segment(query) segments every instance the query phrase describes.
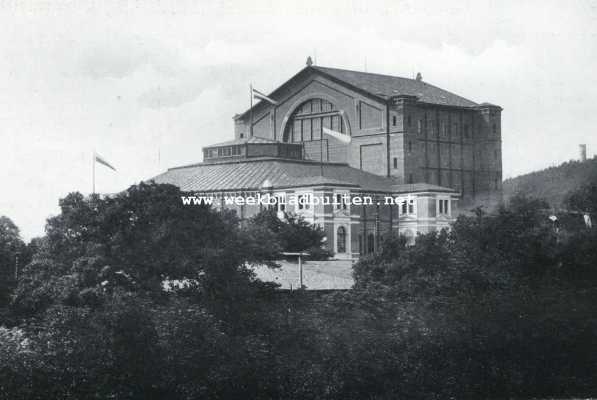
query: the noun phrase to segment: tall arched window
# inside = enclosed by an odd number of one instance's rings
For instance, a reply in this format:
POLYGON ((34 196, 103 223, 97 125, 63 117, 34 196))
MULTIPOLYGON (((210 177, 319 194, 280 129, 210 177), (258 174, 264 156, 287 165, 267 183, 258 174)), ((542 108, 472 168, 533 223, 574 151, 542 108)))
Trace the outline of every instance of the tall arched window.
POLYGON ((346 229, 342 226, 337 229, 337 253, 345 253, 346 251, 346 229))
POLYGON ((321 140, 323 128, 346 134, 348 130, 344 122, 340 111, 329 101, 317 98, 308 100, 297 107, 290 117, 284 130, 283 142, 302 142, 316 140, 321 140))

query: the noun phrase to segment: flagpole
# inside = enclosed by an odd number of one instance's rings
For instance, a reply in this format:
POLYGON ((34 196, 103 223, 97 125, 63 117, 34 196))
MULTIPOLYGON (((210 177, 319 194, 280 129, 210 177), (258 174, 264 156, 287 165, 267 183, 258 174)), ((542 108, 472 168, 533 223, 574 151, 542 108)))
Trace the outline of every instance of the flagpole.
POLYGON ((250 85, 250 128, 249 137, 253 137, 253 91, 252 82, 250 85))

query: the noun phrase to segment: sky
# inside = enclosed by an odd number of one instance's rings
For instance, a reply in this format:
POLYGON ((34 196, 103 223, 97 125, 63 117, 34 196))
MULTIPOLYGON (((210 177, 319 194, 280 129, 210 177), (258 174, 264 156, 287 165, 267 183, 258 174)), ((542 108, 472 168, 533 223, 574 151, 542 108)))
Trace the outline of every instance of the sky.
POLYGON ((578 158, 580 143, 587 143, 589 158, 597 152, 597 83, 597 1, 299 1, 174 1, 160 0, 44 1, 0 0, 0 215, 8 216, 18 225, 25 240, 43 234, 46 217, 59 213, 58 200, 73 191, 90 193, 92 156, 94 150, 116 167, 117 173, 97 165, 96 191, 113 194, 172 167, 200 161, 202 146, 233 138, 233 114, 244 111, 249 105, 249 83, 262 92, 270 92, 304 67, 306 58, 311 54, 318 65, 411 77, 420 71, 424 80, 477 102, 490 102, 502 106, 503 174, 507 178, 578 158))

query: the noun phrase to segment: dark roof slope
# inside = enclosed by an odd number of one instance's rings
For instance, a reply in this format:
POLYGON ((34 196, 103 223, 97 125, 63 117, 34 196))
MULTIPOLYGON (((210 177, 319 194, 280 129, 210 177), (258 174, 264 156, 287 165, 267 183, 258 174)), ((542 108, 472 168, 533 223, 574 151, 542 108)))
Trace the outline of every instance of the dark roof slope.
POLYGON ((329 185, 358 188, 362 190, 378 192, 409 192, 434 191, 453 192, 452 189, 427 184, 397 185, 393 179, 375 175, 349 166, 345 164, 333 164, 329 163, 323 165, 323 177, 321 173, 321 164, 307 161, 291 161, 273 158, 264 158, 225 163, 202 163, 184 167, 172 168, 152 179, 157 183, 166 183, 176 185, 184 191, 205 192, 259 190, 266 178, 274 189, 281 188, 329 185))
POLYGON ((419 101, 428 103, 462 107, 476 107, 478 104, 472 101, 427 83, 421 80, 411 79, 394 76, 324 67, 316 66, 312 66, 312 68, 325 74, 356 87, 376 96, 387 97, 402 95, 417 96, 419 101))

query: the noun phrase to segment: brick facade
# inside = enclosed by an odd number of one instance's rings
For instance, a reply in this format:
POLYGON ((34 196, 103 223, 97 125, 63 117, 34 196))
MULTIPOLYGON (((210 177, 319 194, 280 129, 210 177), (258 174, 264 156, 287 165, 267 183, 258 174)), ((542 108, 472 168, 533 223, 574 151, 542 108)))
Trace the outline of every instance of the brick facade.
POLYGON ((421 101, 416 95, 400 94, 393 96, 381 96, 319 73, 315 69, 307 67, 271 94, 279 102, 276 106, 264 101, 256 104, 253 110, 235 118, 235 137, 239 139, 250 135, 250 114, 253 118, 253 135, 272 140, 303 143, 305 159, 347 163, 352 167, 383 176, 390 176, 400 183, 424 182, 452 188, 461 193, 463 205, 501 200, 502 167, 501 162, 501 107, 485 103, 467 105, 435 104, 421 101), (351 144, 345 144, 330 136, 321 134, 323 126, 351 136, 351 144), (332 105, 333 109, 311 106, 306 118, 301 106, 314 101, 332 105))

